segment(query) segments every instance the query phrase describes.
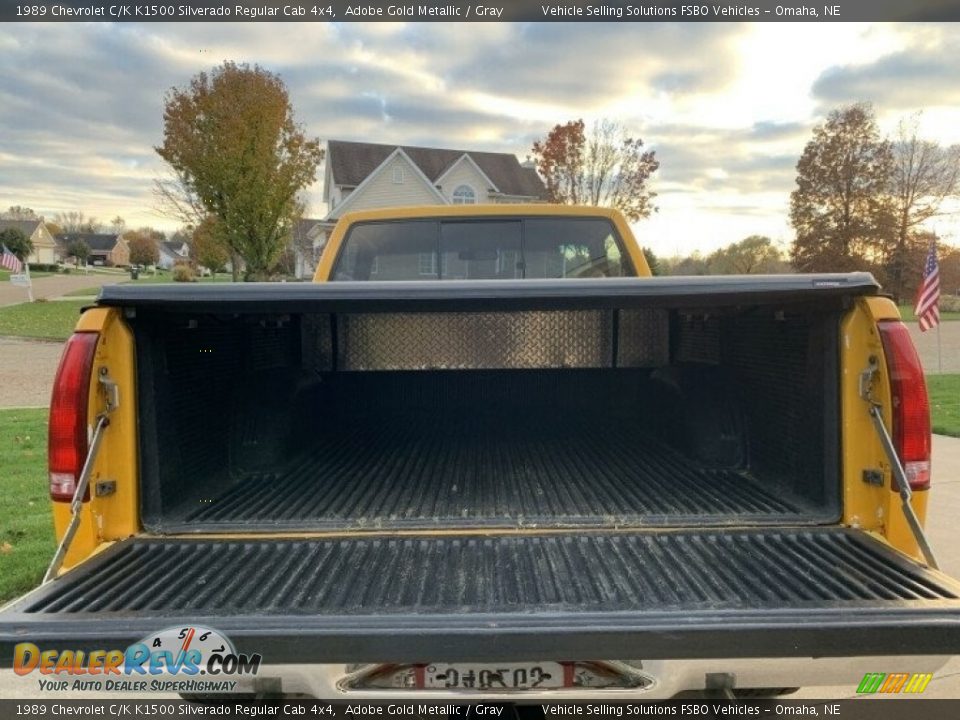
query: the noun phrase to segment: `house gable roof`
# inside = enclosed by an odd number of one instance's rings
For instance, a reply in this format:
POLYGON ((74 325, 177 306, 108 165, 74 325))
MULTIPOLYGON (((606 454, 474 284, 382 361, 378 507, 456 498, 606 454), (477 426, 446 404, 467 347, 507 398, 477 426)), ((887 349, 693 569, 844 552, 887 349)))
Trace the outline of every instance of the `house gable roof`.
POLYGON ((43 222, 39 219, 33 220, 10 220, 0 219, 0 231, 10 229, 19 229, 27 238, 31 238, 38 226, 43 222))
POLYGON ((515 155, 508 153, 479 152, 449 149, 391 145, 330 140, 328 144, 327 162, 330 168, 332 181, 339 186, 358 186, 399 149, 404 153, 428 180, 432 186, 466 154, 489 181, 493 188, 501 194, 544 199, 547 191, 535 170, 522 166, 515 155))
POLYGON ((436 184, 442 186, 444 179, 457 167, 462 164, 467 164, 471 165, 484 181, 487 185, 487 189, 496 192, 500 192, 499 188, 495 184, 477 164, 468 153, 464 153, 460 158, 451 165, 435 180, 436 184))
POLYGON ((120 239, 118 235, 112 234, 90 233, 65 233, 56 235, 56 242, 65 248, 71 243, 78 240, 84 241, 93 252, 110 252, 116 247, 120 239))
POLYGON ((394 147, 393 151, 388 154, 355 188, 347 198, 329 213, 328 218, 334 211, 338 218, 354 200, 362 195, 362 190, 381 172, 387 167, 394 158, 401 157, 405 159, 412 169, 415 177, 418 177, 441 204, 447 204, 447 199, 437 189, 430 179, 405 151, 402 147, 394 147))

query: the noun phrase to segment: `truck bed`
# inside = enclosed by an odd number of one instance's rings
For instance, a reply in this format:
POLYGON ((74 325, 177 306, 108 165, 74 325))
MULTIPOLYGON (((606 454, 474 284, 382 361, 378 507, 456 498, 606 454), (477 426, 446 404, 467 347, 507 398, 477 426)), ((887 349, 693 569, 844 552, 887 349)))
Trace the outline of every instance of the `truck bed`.
POLYGON ((789 490, 761 483, 746 471, 707 467, 648 434, 639 425, 597 417, 548 421, 540 418, 535 428, 503 418, 494 424, 469 416, 458 419, 408 416, 401 422, 356 422, 318 436, 311 451, 290 462, 282 471, 253 472, 219 496, 185 501, 178 520, 167 520, 166 530, 203 530, 212 524, 329 527, 429 527, 461 524, 515 526, 621 525, 708 522, 714 524, 807 522, 815 514, 789 490))
POLYGON ((942 574, 921 567, 860 532, 835 528, 765 528, 670 531, 435 535, 415 534, 268 539, 135 538, 120 542, 73 571, 31 593, 0 615, 0 662, 10 662, 12 644, 26 638, 43 647, 47 637, 73 648, 136 640, 159 628, 184 622, 210 625, 229 634, 243 652, 262 652, 269 662, 399 661, 577 658, 592 659, 600 649, 606 658, 802 656, 858 654, 932 654, 953 652, 960 643, 960 586, 942 574))

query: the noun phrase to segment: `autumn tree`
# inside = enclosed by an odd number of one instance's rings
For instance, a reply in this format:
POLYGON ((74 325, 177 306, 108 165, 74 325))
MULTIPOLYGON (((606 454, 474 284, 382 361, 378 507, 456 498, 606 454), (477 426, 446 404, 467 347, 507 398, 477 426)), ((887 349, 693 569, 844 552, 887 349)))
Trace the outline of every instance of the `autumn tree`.
POLYGON ((12 252, 20 261, 25 261, 33 251, 33 242, 23 231, 16 227, 12 227, 0 231, 0 243, 12 252))
POLYGON ((283 250, 294 219, 301 214, 297 193, 314 181, 323 153, 318 139, 307 139, 302 128, 295 123, 286 85, 278 76, 261 68, 227 62, 213 70, 195 75, 187 87, 171 89, 165 99, 163 144, 154 149, 169 165, 174 179, 156 185, 163 207, 196 228, 208 214, 214 216, 238 267, 237 257, 245 261, 248 279, 264 276, 283 250))
POLYGON ((126 221, 121 216, 117 215, 110 221, 109 230, 111 233, 119 235, 125 231, 126 227, 126 221))
POLYGON ((797 235, 790 254, 794 267, 801 272, 847 271, 867 267, 876 262, 886 240, 892 236, 894 223, 893 206, 887 191, 893 171, 894 159, 891 144, 880 136, 870 104, 856 104, 830 112, 825 123, 816 127, 797 165, 797 187, 790 195, 790 221, 797 235))
POLYGON ((159 260, 159 249, 157 239, 148 232, 138 231, 133 231, 125 234, 125 239, 129 247, 131 264, 145 266, 158 264, 159 260))
POLYGON ((919 132, 919 115, 902 120, 893 147, 893 168, 890 180, 890 189, 896 213, 896 231, 884 251, 884 287, 898 300, 906 295, 907 287, 915 286, 922 268, 922 260, 918 263, 917 256, 925 256, 931 240, 923 232, 923 224, 940 215, 945 201, 960 194, 960 151, 955 147, 945 148, 934 142, 920 138, 919 132))
POLYGON ((653 150, 645 150, 642 139, 630 136, 622 125, 609 120, 595 122, 588 134, 583 120, 575 120, 554 127, 543 140, 534 142, 532 150, 537 169, 544 181, 550 201, 555 203, 612 207, 620 210, 631 222, 647 217, 656 209, 652 202, 656 194, 648 186, 649 180, 659 166, 653 150))
POLYGON ((708 270, 710 274, 769 274, 786 272, 788 270, 780 252, 769 237, 758 235, 752 235, 742 240, 715 251, 707 258, 708 270))
POLYGON ((190 244, 191 248, 191 257, 200 265, 209 269, 214 273, 223 271, 230 258, 229 250, 224 235, 217 219, 213 216, 207 216, 193 232, 190 244))

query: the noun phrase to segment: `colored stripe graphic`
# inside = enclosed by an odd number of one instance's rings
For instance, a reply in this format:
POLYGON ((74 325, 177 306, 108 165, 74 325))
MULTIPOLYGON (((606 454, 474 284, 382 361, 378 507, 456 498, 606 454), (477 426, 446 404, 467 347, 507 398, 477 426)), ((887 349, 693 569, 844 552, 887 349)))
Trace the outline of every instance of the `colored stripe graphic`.
POLYGON ((923 693, 932 678, 932 673, 866 673, 857 688, 857 694, 864 694, 883 693, 888 694, 907 693, 916 694, 923 693))

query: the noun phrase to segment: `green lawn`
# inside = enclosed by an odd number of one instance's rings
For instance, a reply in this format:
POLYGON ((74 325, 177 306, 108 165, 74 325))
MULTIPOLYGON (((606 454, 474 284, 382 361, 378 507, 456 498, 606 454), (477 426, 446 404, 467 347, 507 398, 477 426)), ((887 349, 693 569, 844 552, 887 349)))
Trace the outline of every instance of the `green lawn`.
MULTIPOLYGON (((30 271, 31 279, 34 279, 44 277, 48 277, 56 274, 57 273, 30 271)), ((10 275, 11 274, 9 270, 2 269, 0 272, 0 281, 9 281, 10 275)))
POLYGON ((926 378, 930 398, 933 432, 939 434, 960 437, 960 374, 937 375, 929 374, 926 378))
MULTIPOLYGON (((141 274, 137 281, 128 280, 123 284, 161 284, 174 283, 171 272, 161 272, 154 276, 148 272, 141 274)), ((233 277, 229 274, 219 273, 211 277, 196 278, 198 282, 208 283, 213 282, 231 282, 233 277)))
MULTIPOLYGON (((903 321, 906 322, 916 321, 916 317, 914 311, 914 307, 911 305, 900 305, 899 308, 903 321)), ((944 310, 943 306, 941 305, 940 317, 942 321, 955 321, 960 320, 960 311, 952 311, 944 310)))
POLYGON ((0 604, 37 586, 55 550, 55 541, 45 468, 46 464, 47 412, 44 408, 23 410, 0 410, 0 465, 3 469, 2 476, 3 491, 0 495, 0 568, 0 604))
POLYGON ((88 303, 84 301, 50 301, 44 302, 25 303, 0 308, 0 335, 4 335, 43 339, 66 340, 75 326, 82 307, 88 303))

